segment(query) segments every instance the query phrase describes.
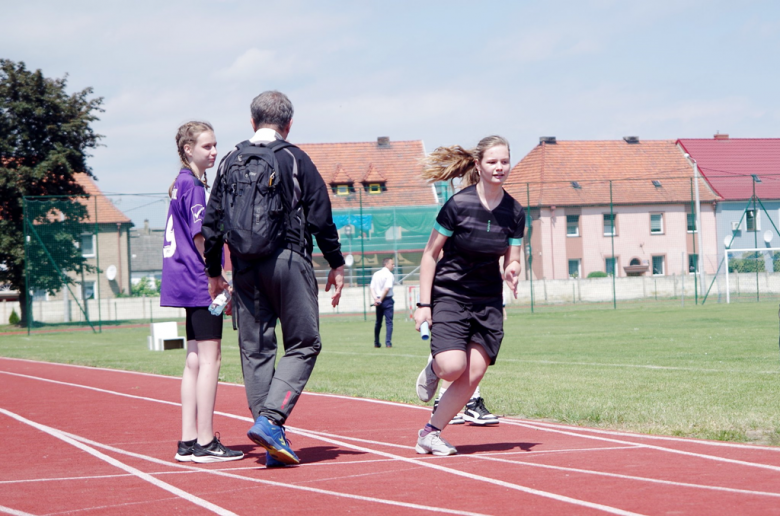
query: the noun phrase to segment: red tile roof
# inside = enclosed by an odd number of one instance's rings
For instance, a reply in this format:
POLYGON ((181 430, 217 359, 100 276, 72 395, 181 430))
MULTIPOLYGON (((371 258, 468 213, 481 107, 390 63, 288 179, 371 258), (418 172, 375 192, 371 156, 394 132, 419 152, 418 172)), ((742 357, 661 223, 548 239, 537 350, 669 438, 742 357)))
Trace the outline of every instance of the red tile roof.
POLYGON ((84 222, 95 222, 95 209, 97 204, 97 223, 115 223, 130 224, 131 220, 112 203, 101 191, 93 179, 84 173, 75 173, 74 177, 77 183, 83 188, 85 192, 91 196, 89 199, 79 198, 79 201, 83 203, 87 207, 88 217, 84 222))
POLYGON ((331 192, 331 201, 334 209, 357 208, 361 201, 364 207, 382 206, 431 205, 436 203, 432 186, 425 183, 420 177, 422 170, 421 159, 425 156, 422 140, 412 141, 390 141, 387 146, 379 146, 376 142, 296 144, 310 156, 327 184, 338 183, 344 184, 353 181, 356 192, 346 196, 337 196, 331 192), (363 182, 385 182, 386 190, 378 194, 369 194, 363 190, 363 182))
POLYGON ((780 138, 756 139, 730 139, 725 135, 720 135, 714 139, 681 139, 676 143, 696 160, 701 171, 716 192, 725 200, 746 200, 752 197, 754 183, 752 175, 757 175, 762 181, 755 184, 756 195, 762 199, 780 199, 780 138))
MULTIPOLYGON (((642 141, 631 143, 620 141, 559 141, 555 143, 541 143, 533 149, 514 167, 504 188, 523 205, 538 206, 575 206, 606 205, 610 203, 610 180, 612 180, 612 204, 662 204, 690 202, 693 170, 673 140, 642 141), (654 186, 653 180, 658 181, 661 186, 654 186), (577 182, 580 188, 575 188, 572 182, 577 182)), ((712 201, 719 197, 700 179, 700 197, 702 201, 712 201)))

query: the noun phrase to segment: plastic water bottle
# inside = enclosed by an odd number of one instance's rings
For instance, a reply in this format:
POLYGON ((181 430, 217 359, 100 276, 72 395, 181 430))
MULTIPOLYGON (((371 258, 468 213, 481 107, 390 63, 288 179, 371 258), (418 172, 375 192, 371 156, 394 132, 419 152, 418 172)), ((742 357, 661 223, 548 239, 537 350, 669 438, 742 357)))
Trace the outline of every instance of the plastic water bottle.
POLYGON ((230 291, 226 289, 216 297, 211 304, 208 309, 211 314, 215 316, 221 315, 227 304, 230 301, 231 297, 230 291))
POLYGON ((424 340, 428 340, 430 336, 429 329, 429 325, 426 320, 426 322, 421 323, 420 329, 421 339, 424 340))

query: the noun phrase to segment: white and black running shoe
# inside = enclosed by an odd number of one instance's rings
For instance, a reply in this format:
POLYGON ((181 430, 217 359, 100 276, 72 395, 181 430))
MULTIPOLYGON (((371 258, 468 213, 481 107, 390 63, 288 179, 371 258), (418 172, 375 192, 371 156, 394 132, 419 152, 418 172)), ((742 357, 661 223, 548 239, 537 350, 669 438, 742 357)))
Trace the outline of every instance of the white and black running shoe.
POLYGON ((221 443, 217 435, 215 435, 213 440, 207 445, 203 446, 196 442, 193 447, 192 456, 192 461, 198 463, 208 463, 233 461, 242 459, 244 456, 243 452, 237 450, 233 450, 226 447, 221 443))
POLYGON ((472 398, 466 405, 463 415, 464 419, 469 422, 476 425, 491 425, 499 423, 499 418, 493 414, 485 407, 483 397, 479 397, 477 398, 472 398))
POLYGON ((178 441, 178 447, 177 452, 175 456, 175 460, 181 462, 191 462, 193 454, 193 448, 196 443, 196 439, 189 441, 178 441))
POLYGON ((457 449, 444 439, 440 437, 441 431, 433 431, 422 437, 422 429, 418 434, 418 441, 415 449, 418 454, 432 454, 438 456, 445 456, 457 454, 457 449))
MULTIPOLYGON (((458 413, 451 420, 448 424, 451 425, 465 424, 465 420, 462 414, 458 413)), ((432 413, 435 413, 436 410, 439 402, 439 398, 437 398, 434 402, 432 413)))

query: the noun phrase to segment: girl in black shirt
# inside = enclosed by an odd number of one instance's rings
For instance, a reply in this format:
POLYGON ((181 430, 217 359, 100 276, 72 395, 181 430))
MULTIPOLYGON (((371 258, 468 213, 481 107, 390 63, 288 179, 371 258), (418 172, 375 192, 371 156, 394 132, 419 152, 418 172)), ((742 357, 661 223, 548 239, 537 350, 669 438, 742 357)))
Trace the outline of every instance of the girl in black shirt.
POLYGON ((429 422, 418 434, 417 452, 438 455, 453 455, 458 451, 440 436, 441 431, 464 406, 478 385, 488 366, 494 364, 503 338, 502 277, 499 262, 504 257, 503 278, 515 293, 520 270, 521 246, 525 223, 525 211, 502 187, 510 172, 509 143, 501 136, 490 136, 481 140, 474 150, 466 150, 459 146, 437 148, 427 159, 423 178, 434 182, 462 178, 464 188, 451 197, 441 209, 423 254, 420 272, 420 302, 414 316, 417 329, 426 321, 431 327, 431 359, 417 379, 417 394, 423 402, 433 398, 440 378, 453 383, 440 399, 429 422), (436 260, 443 249, 443 256, 436 260))

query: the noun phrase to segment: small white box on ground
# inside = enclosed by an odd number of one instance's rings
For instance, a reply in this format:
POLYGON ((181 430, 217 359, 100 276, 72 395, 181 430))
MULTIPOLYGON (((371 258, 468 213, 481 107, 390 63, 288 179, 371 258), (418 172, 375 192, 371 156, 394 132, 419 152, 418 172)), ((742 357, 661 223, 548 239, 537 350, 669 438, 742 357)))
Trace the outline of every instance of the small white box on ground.
POLYGON ((161 351, 171 349, 181 349, 185 347, 185 338, 178 336, 177 322, 164 322, 162 323, 154 323, 150 324, 151 336, 148 337, 148 345, 150 350, 155 351, 161 351))

